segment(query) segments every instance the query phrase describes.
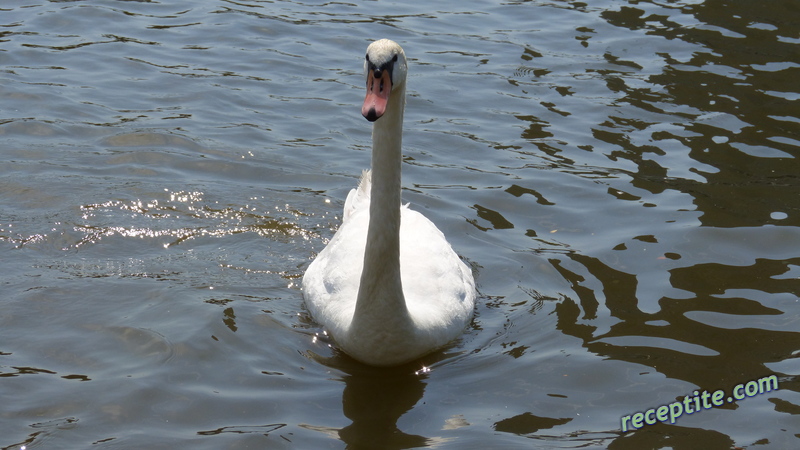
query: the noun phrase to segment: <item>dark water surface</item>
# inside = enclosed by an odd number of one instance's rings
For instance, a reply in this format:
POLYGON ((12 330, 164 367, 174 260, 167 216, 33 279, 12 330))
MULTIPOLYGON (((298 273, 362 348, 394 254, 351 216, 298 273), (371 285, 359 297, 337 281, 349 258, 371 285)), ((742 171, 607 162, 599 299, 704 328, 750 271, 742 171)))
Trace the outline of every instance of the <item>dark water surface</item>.
POLYGON ((0 448, 240 449, 247 448, 798 448, 800 436, 800 5, 797 1, 616 1, 448 2, 108 1, 4 1, 0 13, 0 448), (436 223, 475 272, 481 297, 472 326, 453 347, 405 367, 378 370, 362 366, 336 351, 303 309, 299 278, 339 225, 343 200, 369 162, 370 126, 359 114, 364 92, 361 65, 367 43, 383 36, 399 41, 411 60, 405 137, 404 198, 436 223), (725 390, 775 373, 781 389, 623 433, 620 418, 681 400, 695 391, 725 390))

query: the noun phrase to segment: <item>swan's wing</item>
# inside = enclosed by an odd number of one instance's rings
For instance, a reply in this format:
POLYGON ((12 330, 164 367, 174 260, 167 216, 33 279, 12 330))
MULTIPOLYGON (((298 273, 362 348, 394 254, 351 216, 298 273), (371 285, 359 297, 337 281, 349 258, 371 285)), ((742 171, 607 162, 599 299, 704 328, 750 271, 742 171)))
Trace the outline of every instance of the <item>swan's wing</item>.
POLYGON ((450 246, 442 232, 428 219, 419 213, 404 207, 402 211, 401 226, 401 275, 404 294, 409 311, 416 322, 425 328, 439 330, 448 335, 448 341, 462 332, 464 327, 472 316, 476 295, 474 278, 471 271, 450 246))
POLYGON ((303 294, 307 308, 316 321, 327 328, 336 337, 349 327, 354 311, 363 264, 370 209, 358 207, 352 211, 328 244, 309 266, 302 278, 303 294))
POLYGON ((369 223, 369 211, 371 180, 371 171, 364 170, 357 188, 351 190, 345 202, 342 224, 328 244, 312 262, 303 277, 302 283, 306 305, 317 322, 326 327, 335 335, 350 326, 354 310, 363 266, 364 254, 369 223))
POLYGON ((364 170, 360 179, 358 187, 350 191, 345 202, 343 213, 343 222, 347 221, 354 211, 365 207, 368 209, 370 199, 371 181, 371 170, 364 170))

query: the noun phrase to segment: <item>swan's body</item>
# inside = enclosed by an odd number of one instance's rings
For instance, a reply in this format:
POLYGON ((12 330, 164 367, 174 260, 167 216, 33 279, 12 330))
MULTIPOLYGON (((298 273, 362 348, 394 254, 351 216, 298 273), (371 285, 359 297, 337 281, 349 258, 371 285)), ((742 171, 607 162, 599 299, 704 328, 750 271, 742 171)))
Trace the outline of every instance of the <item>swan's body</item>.
POLYGON ((444 346, 461 334, 472 315, 476 292, 471 271, 459 258, 436 226, 421 214, 401 205, 401 145, 403 113, 405 100, 406 59, 401 47, 385 38, 368 46, 365 65, 368 93, 361 113, 373 123, 372 170, 364 173, 357 189, 351 191, 346 199, 342 225, 327 246, 308 267, 302 281, 305 302, 313 318, 327 329, 342 350, 356 359, 371 365, 389 366, 411 361, 444 346))

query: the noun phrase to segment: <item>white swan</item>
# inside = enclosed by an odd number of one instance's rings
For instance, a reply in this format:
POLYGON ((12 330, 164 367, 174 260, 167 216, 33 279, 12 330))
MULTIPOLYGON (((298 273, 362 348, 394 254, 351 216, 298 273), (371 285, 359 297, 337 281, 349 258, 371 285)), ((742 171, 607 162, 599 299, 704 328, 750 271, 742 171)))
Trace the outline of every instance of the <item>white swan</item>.
POLYGON ((313 318, 325 327, 342 350, 363 363, 380 366, 391 366, 411 361, 442 347, 460 335, 472 316, 476 294, 474 280, 470 270, 459 258, 434 224, 422 215, 401 204, 401 144, 407 69, 407 63, 403 49, 395 42, 385 39, 371 43, 367 50, 364 68, 368 92, 361 113, 373 124, 372 170, 363 172, 358 188, 351 191, 346 199, 342 224, 329 243, 307 269, 302 281, 305 303, 313 318))

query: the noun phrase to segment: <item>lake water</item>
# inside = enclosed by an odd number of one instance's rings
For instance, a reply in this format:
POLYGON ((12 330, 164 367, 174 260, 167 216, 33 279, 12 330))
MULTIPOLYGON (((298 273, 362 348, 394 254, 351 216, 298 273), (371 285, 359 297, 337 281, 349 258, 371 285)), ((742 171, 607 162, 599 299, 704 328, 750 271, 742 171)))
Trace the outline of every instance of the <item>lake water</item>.
POLYGON ((118 1, 18 1, 0 7, 0 449, 14 449, 475 448, 796 448, 800 443, 800 7, 797 1, 568 1, 448 2, 118 1), (369 163, 370 125, 359 113, 364 94, 363 55, 370 40, 387 37, 401 43, 411 61, 404 141, 404 200, 433 220, 475 273, 480 296, 472 324, 452 347, 406 366, 384 370, 362 366, 340 353, 304 310, 299 278, 339 225, 344 199, 369 163), (725 390, 775 374, 781 388, 670 420, 622 432, 622 418, 708 391, 725 390))

